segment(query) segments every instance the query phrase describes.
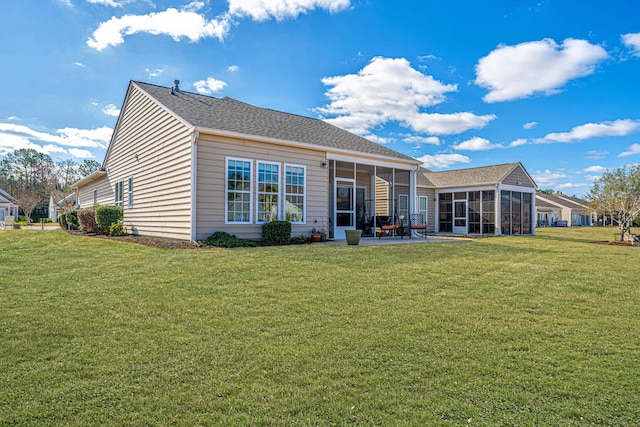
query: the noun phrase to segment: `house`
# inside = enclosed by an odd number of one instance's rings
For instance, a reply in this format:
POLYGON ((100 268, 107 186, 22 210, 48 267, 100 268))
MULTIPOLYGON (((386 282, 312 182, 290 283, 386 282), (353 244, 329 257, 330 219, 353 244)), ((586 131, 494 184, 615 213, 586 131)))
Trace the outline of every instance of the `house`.
POLYGON ((420 167, 420 161, 351 133, 320 120, 253 106, 230 98, 217 98, 181 91, 178 81, 172 89, 131 80, 101 170, 75 183, 78 204, 82 209, 98 204, 123 206, 123 223, 128 233, 178 239, 201 240, 220 229, 247 239, 260 239, 262 224, 278 219, 292 222, 292 235, 309 234, 312 228, 326 228, 330 238, 344 239, 344 231, 351 229, 375 230, 379 217, 398 218, 409 213, 421 213, 433 231, 470 233, 476 230, 477 212, 489 217, 489 205, 493 202, 493 229, 480 219, 481 226, 498 234, 506 230, 497 219, 502 210, 499 197, 508 192, 509 234, 534 233, 533 227, 525 226, 528 206, 525 194, 533 194, 536 186, 520 164, 499 168, 504 174, 488 182, 479 174, 473 183, 464 179, 446 186, 445 172, 429 172, 420 167), (493 191, 494 201, 480 193, 482 207, 477 208, 477 191, 493 191), (447 225, 447 209, 451 211, 451 227, 447 225), (442 181, 441 185, 429 185, 431 179, 442 181), (436 205, 435 196, 444 198, 436 205), (465 224, 461 226, 463 207, 465 224), (436 222, 437 214, 445 217, 436 222))
POLYGON ((78 207, 76 203, 76 194, 72 193, 59 200, 52 195, 50 196, 48 212, 49 212, 49 217, 53 222, 57 222, 60 215, 78 207))
POLYGON ((536 195, 536 209, 538 226, 591 226, 595 214, 585 200, 565 195, 561 193, 551 194, 538 192, 536 195))
POLYGON ((19 209, 18 202, 15 198, 8 194, 4 189, 0 188, 0 221, 4 221, 6 217, 10 216, 16 219, 18 218, 18 213, 19 209))
POLYGON ((425 208, 431 221, 427 223, 429 232, 480 235, 515 235, 535 233, 535 198, 536 184, 520 162, 488 166, 436 172, 421 168, 418 174, 417 185, 418 209, 422 212, 425 208), (429 215, 429 210, 435 214, 429 215))

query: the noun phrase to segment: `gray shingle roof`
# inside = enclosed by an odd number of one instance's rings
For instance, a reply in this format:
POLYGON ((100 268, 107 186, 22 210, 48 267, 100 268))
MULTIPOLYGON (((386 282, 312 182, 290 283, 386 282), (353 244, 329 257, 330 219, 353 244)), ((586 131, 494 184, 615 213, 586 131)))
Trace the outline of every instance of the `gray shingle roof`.
POLYGON ((472 168, 444 171, 435 172, 425 169, 421 169, 418 173, 418 185, 430 187, 443 187, 473 185, 491 183, 498 183, 508 175, 514 168, 521 164, 517 163, 512 163, 472 168))
POLYGON ((343 150, 418 162, 417 160, 339 128, 321 120, 258 107, 226 97, 218 98, 182 91, 172 94, 170 88, 139 82, 133 83, 192 126, 288 141, 315 145, 322 147, 343 150))
POLYGON ((582 200, 582 205, 573 201, 567 200, 566 196, 558 197, 560 196, 550 194, 542 193, 537 193, 535 197, 539 200, 545 200, 554 204, 559 205, 573 209, 580 210, 585 209, 585 206, 581 206, 583 205, 587 205, 587 201, 583 201, 582 200))
POLYGON ((6 192, 4 189, 0 188, 0 202, 14 204, 18 203, 17 202, 17 200, 6 192))

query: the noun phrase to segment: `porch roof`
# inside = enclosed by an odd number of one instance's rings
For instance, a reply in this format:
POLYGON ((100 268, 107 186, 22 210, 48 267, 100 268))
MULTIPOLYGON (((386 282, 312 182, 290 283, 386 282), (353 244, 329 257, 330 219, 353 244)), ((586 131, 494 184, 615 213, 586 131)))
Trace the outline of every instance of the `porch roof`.
POLYGON ((418 177, 417 182, 418 186, 439 188, 437 187, 448 187, 465 186, 483 184, 496 184, 500 182, 518 166, 522 167, 519 162, 511 163, 481 167, 442 171, 435 172, 423 168, 417 173, 418 177))

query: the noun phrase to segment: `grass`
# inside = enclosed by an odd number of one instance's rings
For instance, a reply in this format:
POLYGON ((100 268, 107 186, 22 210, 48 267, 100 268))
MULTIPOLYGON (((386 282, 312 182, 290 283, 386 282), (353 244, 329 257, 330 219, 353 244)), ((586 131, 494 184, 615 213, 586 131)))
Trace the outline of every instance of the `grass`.
POLYGON ((0 234, 0 425, 39 426, 133 425, 137 426, 202 425, 467 425, 470 418, 473 425, 636 425, 640 416, 640 334, 640 248, 591 244, 595 240, 613 240, 613 228, 541 229, 536 237, 495 237, 471 242, 357 247, 314 245, 242 249, 162 250, 124 243, 51 232, 12 230, 0 234))

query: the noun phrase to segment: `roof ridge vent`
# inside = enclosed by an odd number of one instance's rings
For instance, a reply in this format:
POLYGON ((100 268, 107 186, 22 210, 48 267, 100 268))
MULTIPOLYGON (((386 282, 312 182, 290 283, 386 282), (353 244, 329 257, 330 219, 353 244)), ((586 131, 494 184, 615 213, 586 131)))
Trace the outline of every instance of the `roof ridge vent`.
POLYGON ((179 85, 180 81, 176 79, 175 81, 174 79, 174 85, 171 90, 171 94, 174 95, 175 95, 180 92, 179 85))

